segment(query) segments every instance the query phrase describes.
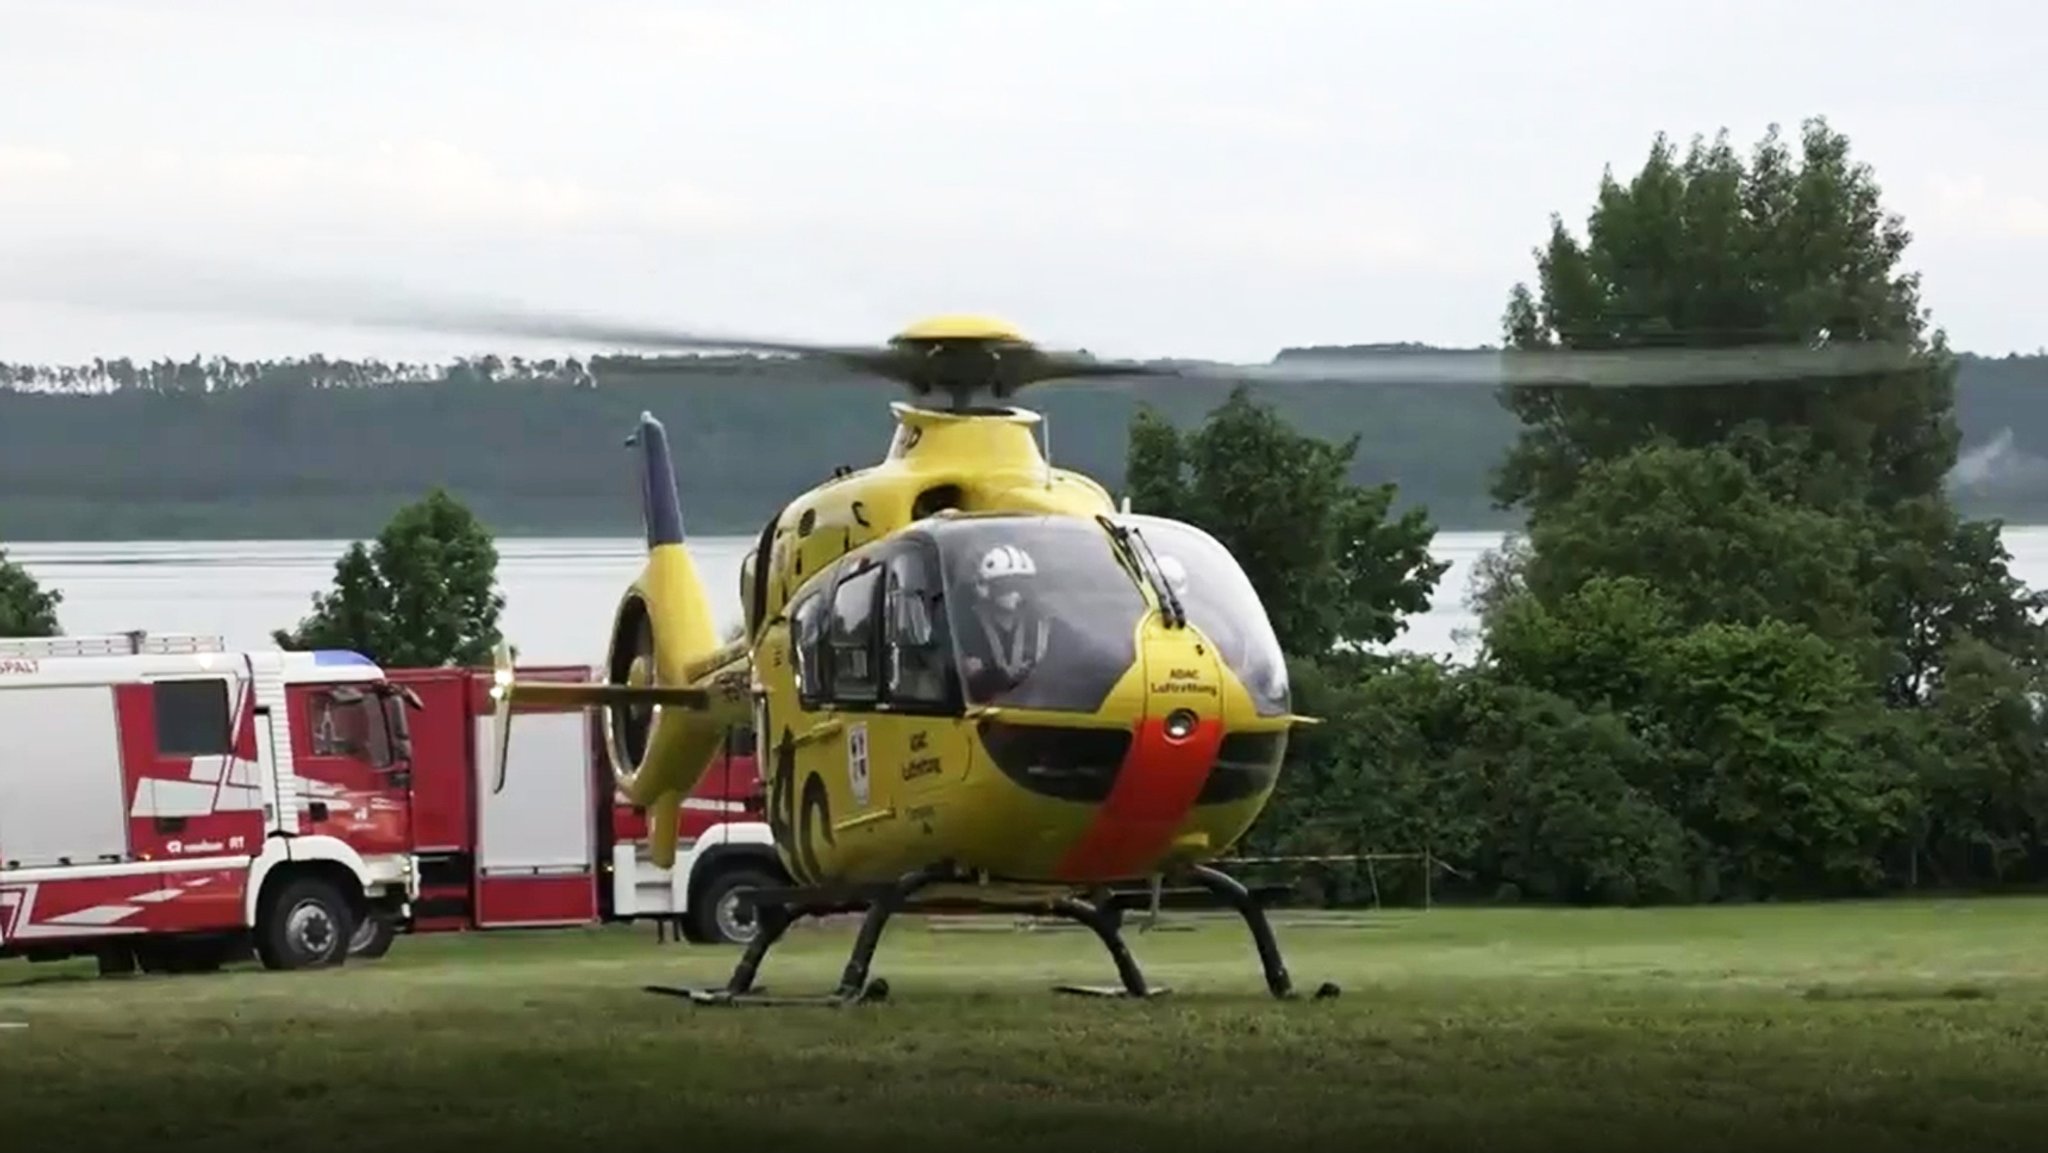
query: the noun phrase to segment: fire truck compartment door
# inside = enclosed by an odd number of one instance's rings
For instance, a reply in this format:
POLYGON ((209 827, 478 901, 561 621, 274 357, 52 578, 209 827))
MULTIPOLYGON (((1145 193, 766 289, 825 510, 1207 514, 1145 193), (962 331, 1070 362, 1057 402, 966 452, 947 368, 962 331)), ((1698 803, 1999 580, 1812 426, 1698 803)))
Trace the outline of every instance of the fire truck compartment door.
POLYGON ((125 861, 129 851, 125 791, 114 694, 105 686, 36 686, 0 690, 0 869, 61 865, 87 866, 125 861))
MULTIPOLYGON (((587 712, 516 714, 511 726, 506 780, 503 790, 493 793, 496 774, 492 756, 482 751, 474 759, 474 795, 478 804, 476 921, 481 925, 534 925, 583 923, 596 917, 594 801, 587 712)), ((477 719, 474 749, 493 749, 490 717, 477 719)))

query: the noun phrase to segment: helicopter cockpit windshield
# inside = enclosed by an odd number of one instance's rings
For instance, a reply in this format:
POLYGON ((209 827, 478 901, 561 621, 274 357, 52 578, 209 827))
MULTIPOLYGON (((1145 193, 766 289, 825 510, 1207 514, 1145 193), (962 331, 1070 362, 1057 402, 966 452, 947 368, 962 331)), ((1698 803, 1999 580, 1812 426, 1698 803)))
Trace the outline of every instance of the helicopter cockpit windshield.
POLYGON ((1135 629, 1149 607, 1100 524, 1081 518, 1000 516, 964 519, 932 526, 943 566, 947 623, 957 650, 962 684, 969 704, 1086 712, 1097 710, 1136 660, 1135 629))
POLYGON ((1189 622, 1215 645, 1223 662, 1246 688, 1261 716, 1282 716, 1292 709, 1286 658, 1250 579, 1228 551, 1208 533, 1186 523, 1152 516, 1124 514, 1114 517, 1116 523, 1137 531, 1155 560, 1163 578, 1184 607, 1189 622))

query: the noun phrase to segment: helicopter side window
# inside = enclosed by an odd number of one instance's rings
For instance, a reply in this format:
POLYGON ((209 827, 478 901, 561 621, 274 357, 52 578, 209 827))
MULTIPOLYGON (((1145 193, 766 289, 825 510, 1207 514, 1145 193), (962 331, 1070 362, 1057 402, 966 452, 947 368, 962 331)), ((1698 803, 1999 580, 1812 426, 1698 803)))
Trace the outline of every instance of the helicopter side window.
POLYGON ((876 608, 883 569, 870 564, 842 578, 835 591, 828 631, 830 695, 835 703, 868 703, 876 700, 879 684, 876 667, 876 608))
POLYGON ((813 710, 822 705, 826 696, 825 663, 822 658, 827 601, 821 590, 815 589, 803 595, 790 613, 792 644, 799 702, 806 710, 813 710))
POLYGON ((887 702, 906 711, 945 711, 953 705, 951 654, 939 608, 939 579, 928 556, 914 545, 889 557, 885 564, 883 651, 887 702))

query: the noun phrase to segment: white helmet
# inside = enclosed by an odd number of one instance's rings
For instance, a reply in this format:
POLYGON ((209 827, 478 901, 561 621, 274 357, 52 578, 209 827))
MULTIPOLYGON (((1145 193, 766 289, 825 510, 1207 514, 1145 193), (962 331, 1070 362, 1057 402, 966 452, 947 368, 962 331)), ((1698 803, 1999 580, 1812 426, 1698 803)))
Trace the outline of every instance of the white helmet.
POLYGON ((992 586, 999 582, 1009 583, 1035 575, 1037 571, 1035 562, 1028 552, 1014 545, 1001 544, 988 549, 979 562, 976 586, 981 597, 996 600, 1005 610, 1014 610, 1023 598, 1021 592, 1013 587, 1001 593, 996 592, 992 586))
POLYGON ((983 583, 1005 578, 1029 576, 1037 572, 1035 562, 1029 553, 1014 545, 997 545, 988 550, 982 557, 979 565, 978 576, 983 583))

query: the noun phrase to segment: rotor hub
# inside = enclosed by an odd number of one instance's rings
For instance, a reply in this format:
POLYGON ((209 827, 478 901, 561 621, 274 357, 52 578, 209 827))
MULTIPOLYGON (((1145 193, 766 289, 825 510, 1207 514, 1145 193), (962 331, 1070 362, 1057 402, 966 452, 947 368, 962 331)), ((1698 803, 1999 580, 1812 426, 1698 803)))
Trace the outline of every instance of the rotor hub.
POLYGON ((1016 326, 1006 321, 984 315, 948 314, 927 318, 907 326, 892 338, 891 344, 960 341, 1009 344, 1027 346, 1031 343, 1016 326))
POLYGON ((889 340, 888 352, 867 367, 906 386, 917 396, 944 394, 955 412, 970 409, 978 393, 1004 400, 1038 377, 1045 357, 1013 324, 991 317, 961 314, 932 317, 906 327, 889 340))

